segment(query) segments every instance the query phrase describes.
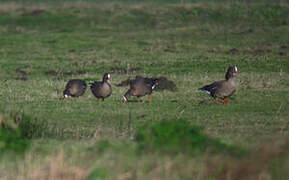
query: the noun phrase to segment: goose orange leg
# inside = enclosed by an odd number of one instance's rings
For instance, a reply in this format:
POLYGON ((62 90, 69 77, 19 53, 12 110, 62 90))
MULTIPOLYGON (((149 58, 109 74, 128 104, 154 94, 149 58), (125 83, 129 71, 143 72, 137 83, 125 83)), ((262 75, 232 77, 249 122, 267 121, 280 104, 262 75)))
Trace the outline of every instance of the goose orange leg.
POLYGON ((150 95, 149 95, 149 102, 150 104, 152 100, 152 96, 150 95))
POLYGON ((217 105, 220 101, 221 102, 223 101, 219 98, 216 98, 215 102, 217 105))
POLYGON ((226 98, 223 100, 223 104, 228 104, 228 98, 226 98))
POLYGON ((223 101, 223 99, 221 98, 219 98, 219 103, 222 103, 223 101))
POLYGON ((137 97, 137 101, 140 102, 140 97, 137 97))
POLYGON ((97 102, 100 103, 100 99, 97 99, 97 102))

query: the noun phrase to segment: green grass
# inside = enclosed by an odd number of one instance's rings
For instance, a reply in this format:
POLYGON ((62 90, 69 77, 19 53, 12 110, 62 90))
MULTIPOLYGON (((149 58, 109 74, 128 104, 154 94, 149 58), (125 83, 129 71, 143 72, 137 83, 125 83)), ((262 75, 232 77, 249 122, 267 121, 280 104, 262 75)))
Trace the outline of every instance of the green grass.
MULTIPOLYGON (((0 111, 5 120, 14 118, 23 113, 25 117, 18 126, 25 130, 24 137, 29 139, 30 149, 25 152, 25 156, 18 156, 13 151, 5 152, 0 161, 0 178, 22 178, 29 179, 58 178, 65 174, 66 178, 87 179, 136 179, 183 179, 187 178, 202 179, 210 178, 214 179, 235 178, 240 173, 256 179, 264 176, 272 179, 286 176, 289 165, 288 161, 289 73, 289 33, 288 2, 273 3, 268 1, 257 3, 211 1, 192 3, 169 3, 135 2, 130 4, 119 2, 74 2, 48 3, 32 1, 28 3, 1 3, 0 10, 0 111), (174 132, 169 137, 178 141, 161 147, 159 151, 150 151, 138 154, 139 143, 135 137, 144 126, 157 127, 159 122, 183 121, 190 127, 203 127, 201 135, 210 139, 216 139, 226 146, 238 147, 248 150, 249 154, 244 157, 237 157, 233 155, 205 152, 196 157, 188 154, 179 146, 192 136, 187 128, 185 141, 173 131, 174 125, 170 129, 174 132), (148 104, 147 97, 143 98, 143 103, 122 103, 121 99, 127 88, 113 86, 123 80, 136 75, 151 76, 165 76, 176 83, 178 92, 162 91, 153 93, 152 104, 148 104), (100 80, 105 72, 112 72, 113 95, 102 103, 97 103, 89 88, 83 97, 66 100, 61 99, 66 82, 73 78, 80 78, 89 81, 100 80), (215 105, 210 97, 197 91, 199 87, 217 80, 223 79, 226 68, 231 65, 238 65, 241 72, 236 79, 239 88, 227 105, 215 105), (141 68, 136 72, 122 73, 112 70, 116 68, 141 68), (174 150, 180 153, 161 153, 174 150)), ((145 133, 149 144, 151 129, 147 129, 145 133)))

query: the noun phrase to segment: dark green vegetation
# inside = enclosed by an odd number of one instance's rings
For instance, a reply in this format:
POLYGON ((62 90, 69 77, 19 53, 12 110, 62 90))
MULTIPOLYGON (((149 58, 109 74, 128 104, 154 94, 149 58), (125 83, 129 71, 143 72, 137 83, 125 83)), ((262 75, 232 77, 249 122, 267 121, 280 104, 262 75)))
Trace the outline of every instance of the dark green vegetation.
POLYGON ((3 152, 10 151, 17 152, 17 153, 25 151, 28 148, 29 142, 24 131, 21 127, 22 122, 17 122, 16 116, 13 120, 4 120, 2 116, 0 118, 0 154, 1 152, 0 159, 3 154, 3 152))
POLYGON ((289 159, 288 155, 289 115, 289 54, 289 4, 285 2, 275 3, 267 1, 256 3, 210 1, 187 4, 150 3, 146 2, 132 4, 112 2, 93 3, 89 2, 42 3, 38 1, 33 1, 37 3, 0 3, 0 111, 5 120, 17 120, 16 125, 22 133, 14 133, 15 137, 22 137, 29 142, 29 149, 24 152, 25 156, 18 157, 14 151, 8 151, 1 155, 0 170, 0 178, 55 179, 62 177, 72 178, 143 179, 182 179, 194 177, 196 179, 234 179, 242 174, 244 179, 256 179, 261 178, 274 179, 288 176, 289 159), (143 103, 121 103, 121 97, 128 88, 114 86, 124 80, 135 75, 152 76, 165 76, 177 85, 178 92, 162 91, 153 93, 152 104, 148 104, 146 97, 143 103), (97 103, 89 89, 83 97, 63 100, 62 92, 68 79, 79 78, 89 81, 100 80, 105 72, 111 72, 113 79, 113 95, 102 103, 97 103), (237 64, 241 72, 237 78, 238 90, 227 105, 215 105, 210 97, 196 89, 215 80, 223 79, 228 66, 237 64), (249 154, 241 157, 229 152, 228 147, 238 150, 247 149, 249 154), (208 139, 211 143, 201 143, 208 139), (145 151, 138 151, 142 146, 145 151), (195 137, 196 143, 191 142, 195 137))
POLYGON ((233 146, 229 146, 221 142, 217 139, 212 138, 202 133, 202 128, 190 125, 188 122, 180 120, 176 121, 170 121, 164 120, 159 123, 152 125, 147 125, 138 129, 136 133, 136 141, 138 144, 138 150, 146 152, 158 150, 162 153, 175 153, 185 152, 185 153, 198 155, 204 152, 225 153, 238 153, 242 154, 242 151, 235 148, 233 146))

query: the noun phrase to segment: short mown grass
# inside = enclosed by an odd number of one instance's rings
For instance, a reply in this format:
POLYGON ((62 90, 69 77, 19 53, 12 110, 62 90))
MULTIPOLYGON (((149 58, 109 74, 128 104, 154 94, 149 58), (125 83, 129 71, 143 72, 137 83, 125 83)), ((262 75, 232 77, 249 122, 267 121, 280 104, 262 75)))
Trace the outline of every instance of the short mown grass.
MULTIPOLYGON (((183 179, 187 178, 202 179, 234 179, 240 174, 245 174, 244 179, 276 178, 285 177, 288 171, 288 139, 289 131, 288 116, 289 68, 288 3, 266 1, 255 3, 244 1, 221 1, 148 2, 92 2, 88 1, 54 2, 47 3, 33 0, 26 3, 12 2, 0 2, 0 111, 5 120, 15 120, 20 133, 12 133, 11 138, 20 139, 24 137, 28 144, 23 156, 16 157, 13 150, 2 152, 0 162, 0 178, 15 179, 19 178, 32 179, 59 178, 98 179, 183 179), (152 94, 152 104, 145 96, 141 103, 130 102, 124 105, 120 100, 128 87, 116 87, 119 82, 137 75, 152 77, 165 76, 176 84, 178 91, 157 91, 152 94), (77 78, 84 79, 88 82, 101 79, 104 72, 111 72, 113 79, 112 83, 113 94, 102 103, 98 103, 88 88, 83 97, 62 100, 62 93, 68 79, 77 78), (229 105, 215 105, 212 98, 196 90, 201 86, 224 78, 225 71, 229 65, 237 65, 241 71, 236 79, 238 86, 237 92, 229 99, 229 105), (236 156, 239 150, 246 151, 245 156, 236 156), (194 136, 201 137, 199 143, 193 143, 194 136)), ((3 138, 11 132, 0 137, 0 144, 8 142, 3 138)))

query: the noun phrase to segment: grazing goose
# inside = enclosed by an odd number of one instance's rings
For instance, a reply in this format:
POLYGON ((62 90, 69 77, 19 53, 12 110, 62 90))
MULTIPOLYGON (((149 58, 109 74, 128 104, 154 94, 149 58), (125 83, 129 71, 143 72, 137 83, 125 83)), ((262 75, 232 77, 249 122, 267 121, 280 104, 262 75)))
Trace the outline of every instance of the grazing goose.
POLYGON ((217 81, 198 89, 208 94, 214 98, 217 104, 219 100, 224 104, 228 104, 228 97, 232 95, 236 90, 235 84, 233 79, 236 77, 238 72, 240 72, 237 66, 230 66, 227 70, 225 77, 225 80, 217 81))
POLYGON ((141 76, 136 76, 135 80, 131 81, 130 85, 130 89, 127 91, 123 97, 123 101, 124 103, 127 102, 131 95, 132 96, 137 96, 138 102, 140 102, 140 97, 147 95, 149 95, 149 103, 151 103, 152 97, 151 98, 151 93, 152 93, 157 84, 155 79, 148 78, 144 78, 141 76))
POLYGON ((92 83, 91 84, 90 88, 92 93, 93 93, 96 98, 97 98, 98 102, 99 102, 101 98, 103 102, 105 97, 106 98, 110 96, 112 92, 112 90, 111 86, 108 82, 108 80, 112 80, 112 78, 110 74, 109 73, 105 73, 103 77, 103 80, 100 82, 96 82, 96 81, 92 83))
POLYGON ((78 97, 84 94, 86 90, 87 86, 86 82, 80 79, 72 79, 71 81, 70 79, 66 85, 64 92, 63 91, 64 98, 71 97, 69 96, 74 97, 78 97))

